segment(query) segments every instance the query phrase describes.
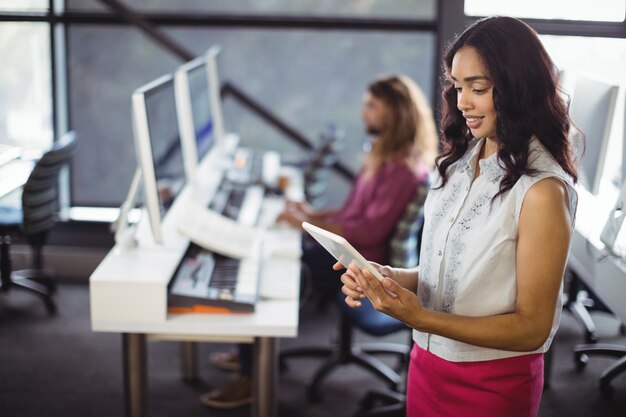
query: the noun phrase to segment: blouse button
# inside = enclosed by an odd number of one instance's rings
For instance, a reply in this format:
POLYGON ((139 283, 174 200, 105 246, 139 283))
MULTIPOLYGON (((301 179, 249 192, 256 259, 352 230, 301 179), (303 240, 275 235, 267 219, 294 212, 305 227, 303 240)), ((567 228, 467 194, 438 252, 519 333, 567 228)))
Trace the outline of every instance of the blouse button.
POLYGON ((440 249, 438 252, 438 256, 442 256, 442 252, 440 249))
POLYGON ((450 217, 449 220, 450 223, 453 223, 454 221, 454 217, 450 217))

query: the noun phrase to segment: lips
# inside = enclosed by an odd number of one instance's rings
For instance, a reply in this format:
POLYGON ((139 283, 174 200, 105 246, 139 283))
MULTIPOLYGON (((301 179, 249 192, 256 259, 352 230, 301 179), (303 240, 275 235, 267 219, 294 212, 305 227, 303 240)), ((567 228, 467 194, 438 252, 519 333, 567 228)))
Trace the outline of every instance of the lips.
POLYGON ((471 129, 477 129, 480 125, 483 119, 483 117, 471 116, 464 116, 466 120, 466 125, 471 129))

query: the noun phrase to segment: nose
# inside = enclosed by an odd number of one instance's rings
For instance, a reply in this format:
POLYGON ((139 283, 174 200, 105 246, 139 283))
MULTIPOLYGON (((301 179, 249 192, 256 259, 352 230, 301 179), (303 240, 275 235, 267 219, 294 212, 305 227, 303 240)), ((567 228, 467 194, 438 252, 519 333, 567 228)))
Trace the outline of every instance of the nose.
POLYGON ((457 107, 460 111, 464 112, 470 109, 471 107, 471 101, 469 97, 469 94, 465 93, 462 91, 457 91, 457 107))

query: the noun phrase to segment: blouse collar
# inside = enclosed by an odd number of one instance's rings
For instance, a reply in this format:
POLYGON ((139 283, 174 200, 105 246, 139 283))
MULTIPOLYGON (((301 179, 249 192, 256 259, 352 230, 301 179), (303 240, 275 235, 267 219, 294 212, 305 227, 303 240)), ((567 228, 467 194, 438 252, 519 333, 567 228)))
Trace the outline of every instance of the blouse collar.
MULTIPOLYGON (((478 161, 480 167, 481 175, 485 175, 485 178, 494 183, 499 181, 504 174, 504 170, 500 165, 498 161, 497 152, 495 152, 488 157, 478 161)), ((464 160, 464 171, 473 178, 474 176, 476 164, 483 146, 486 139, 482 138, 475 140, 473 146, 466 154, 463 158, 464 160)))

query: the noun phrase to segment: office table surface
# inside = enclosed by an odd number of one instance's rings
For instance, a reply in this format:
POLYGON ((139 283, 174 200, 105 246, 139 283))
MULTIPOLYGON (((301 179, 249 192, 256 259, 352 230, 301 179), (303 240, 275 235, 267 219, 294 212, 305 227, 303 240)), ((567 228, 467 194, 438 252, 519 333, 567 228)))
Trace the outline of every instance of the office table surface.
POLYGON ((92 319, 93 331, 161 334, 199 336, 249 337, 260 336, 295 337, 297 333, 299 306, 299 287, 300 269, 299 252, 292 250, 290 254, 285 251, 285 246, 300 248, 300 233, 294 229, 277 228, 264 232, 260 282, 260 297, 254 313, 212 314, 167 314, 167 285, 182 256, 181 252, 166 248, 150 247, 120 251, 112 250, 99 266, 90 279, 90 292, 92 319))

